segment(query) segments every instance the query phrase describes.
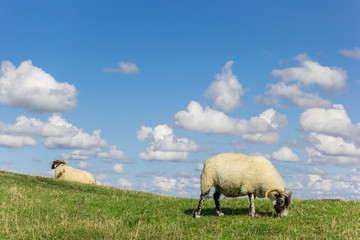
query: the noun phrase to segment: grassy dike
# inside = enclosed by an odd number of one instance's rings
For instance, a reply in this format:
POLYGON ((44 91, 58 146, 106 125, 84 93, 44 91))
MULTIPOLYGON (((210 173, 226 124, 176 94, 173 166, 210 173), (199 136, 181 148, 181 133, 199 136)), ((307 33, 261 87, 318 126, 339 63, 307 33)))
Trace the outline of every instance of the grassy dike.
POLYGON ((167 197, 143 192, 124 190, 108 187, 87 185, 61 181, 56 179, 24 175, 0 171, 0 239, 247 239, 251 238, 256 239, 360 239, 360 202, 348 201, 306 200, 295 200, 291 206, 288 217, 280 219, 275 217, 275 212, 269 200, 255 200, 258 218, 252 218, 247 215, 247 211, 249 203, 247 199, 223 199, 221 202, 225 216, 221 217, 216 216, 213 201, 209 200, 204 203, 201 219, 193 219, 192 214, 199 200, 194 199, 167 197))

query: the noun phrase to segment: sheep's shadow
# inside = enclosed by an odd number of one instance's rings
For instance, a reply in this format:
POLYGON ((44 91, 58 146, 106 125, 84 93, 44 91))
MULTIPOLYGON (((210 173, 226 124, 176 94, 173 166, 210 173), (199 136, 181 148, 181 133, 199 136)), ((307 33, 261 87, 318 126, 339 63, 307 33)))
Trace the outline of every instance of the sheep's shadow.
MULTIPOLYGON (((242 215, 247 216, 249 215, 249 211, 248 208, 222 208, 222 213, 223 211, 224 215, 228 216, 235 215, 233 216, 242 215)), ((218 216, 215 208, 203 208, 201 211, 201 216, 218 216)), ((256 211, 256 214, 259 216, 266 216, 270 217, 273 216, 273 212, 256 211)), ((185 210, 184 209, 184 214, 192 216, 194 216, 194 211, 195 213, 196 208, 189 208, 185 210)))

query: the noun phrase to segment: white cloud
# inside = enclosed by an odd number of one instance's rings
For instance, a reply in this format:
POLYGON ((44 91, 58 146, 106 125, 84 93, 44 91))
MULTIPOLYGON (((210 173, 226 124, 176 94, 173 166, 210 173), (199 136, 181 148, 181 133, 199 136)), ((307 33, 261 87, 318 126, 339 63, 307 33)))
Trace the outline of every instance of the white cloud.
POLYGON ((103 72, 120 72, 126 74, 133 74, 138 73, 139 70, 136 64, 135 63, 127 62, 123 62, 123 61, 118 63, 118 68, 107 68, 103 69, 103 72))
POLYGON ((83 170, 87 170, 92 168, 92 165, 90 163, 81 161, 77 166, 81 169, 83 170))
POLYGON ((128 162, 130 161, 129 157, 125 156, 123 152, 123 151, 117 149, 116 146, 110 146, 109 148, 109 152, 101 152, 97 154, 97 158, 100 158, 104 160, 105 161, 110 161, 115 160, 121 162, 128 162))
POLYGON ((346 165, 350 165, 359 164, 360 162, 360 161, 359 157, 347 156, 341 156, 327 155, 313 148, 307 147, 305 149, 308 155, 308 158, 307 163, 312 164, 327 164, 346 165))
POLYGON ((314 167, 315 168, 308 169, 306 172, 310 174, 325 175, 326 173, 326 171, 325 170, 314 167))
POLYGON ((107 176, 104 174, 98 174, 100 175, 96 176, 96 179, 97 185, 109 186, 113 185, 109 182, 105 180, 107 180, 107 176))
POLYGON ((282 97, 289 101, 292 104, 298 107, 303 109, 317 107, 330 107, 332 101, 320 98, 318 94, 306 93, 300 90, 300 88, 297 84, 287 85, 282 82, 275 84, 268 84, 267 87, 271 89, 264 94, 269 97, 257 96, 256 101, 261 103, 265 105, 269 105, 273 104, 280 107, 282 106, 280 103, 280 97, 282 97))
POLYGON ((144 141, 151 136, 153 129, 151 127, 141 126, 140 130, 137 131, 137 139, 140 141, 144 141))
MULTIPOLYGON (((3 139, 8 138, 9 143, 14 143, 16 147, 29 146, 35 146, 35 140, 31 138, 36 136, 44 138, 44 146, 51 148, 85 149, 91 149, 106 148, 107 144, 105 140, 100 137, 101 130, 95 130, 91 135, 76 127, 69 123, 58 114, 52 114, 45 123, 40 120, 33 118, 28 118, 24 116, 21 116, 16 119, 16 123, 13 125, 0 122, 0 134, 3 135, 3 139)), ((70 155, 66 156, 70 159, 70 155)))
POLYGON ((30 118, 30 119, 25 116, 21 116, 17 117, 15 125, 7 125, 0 122, 0 127, 1 131, 9 134, 16 135, 16 134, 23 135, 35 136, 48 137, 58 137, 66 135, 76 135, 78 129, 61 117, 61 114, 54 114, 49 117, 47 122, 42 122, 41 120, 34 118, 30 118))
POLYGON ((279 161, 296 162, 300 161, 300 160, 299 156, 294 153, 291 149, 285 146, 283 148, 282 146, 279 150, 272 153, 272 158, 279 161))
POLYGON ((360 147, 354 142, 350 140, 345 140, 344 138, 340 137, 336 137, 325 134, 311 132, 308 138, 309 143, 310 143, 319 151, 326 155, 343 156, 353 156, 360 157, 360 147))
POLYGON ((287 185, 287 189, 292 190, 299 190, 304 189, 304 187, 302 183, 298 182, 291 182, 293 183, 288 183, 287 185))
POLYGON ((124 178, 120 178, 118 181, 118 184, 121 188, 130 189, 133 185, 130 181, 124 178))
POLYGON ((44 145, 49 148, 60 148, 73 149, 77 149, 102 148, 106 148, 107 144, 105 140, 100 137, 101 130, 94 130, 92 134, 85 133, 82 129, 78 129, 77 135, 73 136, 53 137, 49 137, 44 141, 44 145))
POLYGON ((36 145, 36 141, 33 138, 24 136, 17 136, 4 134, 0 134, 0 147, 13 148, 20 148, 28 146, 34 146, 36 145))
POLYGON ((189 154, 188 152, 174 152, 158 151, 154 151, 151 147, 149 148, 147 148, 147 152, 141 152, 138 157, 144 160, 151 160, 164 161, 183 162, 190 161, 189 154))
POLYGON ((208 98, 214 101, 214 107, 223 109, 225 111, 232 111, 241 105, 240 97, 244 94, 242 87, 238 80, 236 76, 232 74, 232 68, 233 61, 228 61, 222 70, 222 74, 217 74, 215 81, 211 83, 205 94, 208 98))
POLYGON ((113 169, 116 174, 124 174, 125 172, 122 164, 117 164, 113 166, 113 169))
POLYGON ((95 156, 96 153, 99 149, 94 148, 96 149, 91 149, 87 150, 85 149, 75 150, 70 153, 62 153, 61 158, 65 160, 87 160, 92 157, 95 156))
POLYGON ((271 155, 270 154, 266 154, 258 152, 253 152, 248 155, 253 156, 260 156, 265 158, 269 160, 271 160, 271 155))
POLYGON ((303 84, 308 85, 318 84, 322 89, 327 90, 332 90, 340 88, 344 86, 346 81, 347 77, 346 71, 340 68, 323 66, 318 63, 313 61, 305 54, 301 54, 294 58, 299 61, 301 67, 296 67, 288 68, 281 70, 273 70, 272 75, 277 77, 281 77, 283 81, 287 82, 294 81, 298 81, 303 84))
POLYGON ((280 136, 278 132, 267 132, 263 133, 256 133, 242 134, 243 139, 247 142, 252 143, 270 144, 274 144, 279 142, 280 140, 280 136))
MULTIPOLYGON (((153 176, 152 187, 153 185, 153 191, 156 192, 162 193, 173 196, 190 197, 198 196, 199 191, 200 187, 200 178, 198 177, 190 176, 189 174, 189 176, 177 178, 170 178, 162 176, 153 176)), ((181 176, 184 174, 177 174, 181 176)))
POLYGON ((176 179, 169 179, 165 177, 159 176, 154 176, 153 179, 152 183, 155 187, 159 188, 162 191, 167 192, 174 191, 176 186, 176 179))
POLYGON ((96 176, 96 180, 102 181, 107 179, 107 176, 104 174, 98 174, 100 175, 96 176))
POLYGON ((146 160, 173 161, 189 161, 189 152, 195 152, 200 151, 200 146, 193 141, 186 138, 179 138, 173 135, 173 130, 167 125, 159 125, 153 129, 148 127, 142 126, 140 130, 137 133, 137 138, 143 141, 148 138, 149 140, 149 146, 146 151, 139 154, 139 158, 146 160))
POLYGON ((187 110, 176 113, 174 117, 174 121, 176 125, 186 130, 220 134, 237 135, 243 135, 244 139, 253 142, 269 142, 273 143, 277 142, 279 138, 278 133, 279 130, 287 126, 287 121, 286 116, 278 113, 273 109, 269 109, 260 114, 259 117, 253 117, 249 120, 238 119, 229 117, 222 112, 214 110, 208 107, 204 109, 202 107, 198 102, 193 101, 187 106, 187 110))
POLYGON ((74 85, 69 84, 65 82, 61 83, 57 82, 51 75, 45 72, 40 68, 33 66, 31 61, 23 61, 17 69, 10 61, 3 61, 1 65, 0 76, 0 104, 9 105, 18 108, 22 108, 31 112, 64 112, 69 111, 76 107, 77 97, 78 93, 74 85))
POLYGON ((356 47, 352 50, 348 50, 344 49, 340 50, 340 52, 343 56, 351 58, 358 59, 360 60, 360 49, 357 47, 356 47))
POLYGON ((316 192, 321 195, 318 197, 327 196, 332 196, 343 197, 351 193, 353 194, 355 189, 353 183, 341 181, 338 181, 330 179, 324 179, 319 175, 313 174, 309 174, 308 177, 309 179, 307 187, 308 191, 312 192, 316 192))
POLYGON ((339 136, 345 137, 356 141, 360 141, 360 123, 356 124, 352 124, 351 119, 349 118, 345 109, 342 105, 333 105, 332 108, 315 108, 309 109, 302 113, 300 117, 300 124, 303 129, 308 131, 312 131, 339 136))
POLYGON ((203 163, 199 163, 196 167, 195 170, 200 171, 204 170, 203 169, 204 164, 203 163))
POLYGON ((360 136, 359 138, 360 130, 360 124, 353 124, 348 116, 346 111, 342 105, 334 105, 330 108, 315 108, 309 109, 302 113, 300 117, 300 124, 303 129, 310 132, 307 138, 308 141, 314 148, 306 148, 308 155, 308 163, 315 163, 319 164, 325 163, 342 165, 346 165, 360 163, 360 136))

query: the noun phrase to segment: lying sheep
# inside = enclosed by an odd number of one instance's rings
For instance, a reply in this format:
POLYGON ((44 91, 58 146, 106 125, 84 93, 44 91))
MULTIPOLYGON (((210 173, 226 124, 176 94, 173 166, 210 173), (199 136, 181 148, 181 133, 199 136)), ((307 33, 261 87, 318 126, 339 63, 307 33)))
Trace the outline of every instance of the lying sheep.
POLYGON ((52 164, 51 169, 55 169, 55 178, 61 179, 69 181, 82 182, 80 183, 95 184, 96 186, 96 180, 93 174, 80 170, 65 165, 65 161, 63 160, 58 160, 54 159, 50 164, 52 164))
POLYGON ((201 191, 200 200, 194 216, 196 218, 200 218, 200 214, 203 203, 211 188, 215 186, 215 192, 213 196, 215 203, 217 213, 220 217, 224 215, 221 210, 219 199, 222 193, 227 197, 235 197, 248 195, 250 202, 249 213, 252 217, 256 217, 254 201, 256 197, 263 198, 265 197, 270 199, 274 207, 278 217, 283 217, 287 216, 289 207, 291 200, 292 191, 287 194, 285 192, 286 188, 284 182, 279 174, 272 164, 266 158, 258 156, 248 156, 240 154, 226 153, 214 156, 205 161, 201 176, 201 191))

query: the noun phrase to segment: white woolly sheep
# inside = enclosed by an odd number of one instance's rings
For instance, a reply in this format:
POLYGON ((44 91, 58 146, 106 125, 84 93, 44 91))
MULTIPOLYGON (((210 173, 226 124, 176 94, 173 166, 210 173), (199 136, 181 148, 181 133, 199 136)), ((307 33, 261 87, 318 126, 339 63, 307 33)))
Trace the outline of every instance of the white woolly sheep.
POLYGON ((63 180, 79 182, 89 184, 95 184, 96 186, 96 180, 93 174, 81 170, 75 169, 69 166, 66 166, 64 160, 58 160, 54 159, 50 164, 52 163, 51 169, 55 169, 55 178, 61 179, 63 180))
POLYGON ((213 196, 215 203, 217 213, 220 217, 224 215, 221 210, 219 199, 222 193, 227 197, 235 197, 248 195, 250 202, 249 213, 252 217, 256 217, 254 201, 255 197, 262 198, 266 197, 270 199, 274 207, 278 217, 283 217, 287 216, 289 207, 291 200, 292 191, 287 194, 285 193, 286 187, 284 182, 279 174, 270 161, 263 157, 257 156, 248 156, 240 154, 224 153, 212 157, 205 161, 201 176, 201 191, 200 200, 194 216, 196 218, 200 218, 200 214, 203 202, 209 193, 211 188, 215 186, 215 192, 213 196))

